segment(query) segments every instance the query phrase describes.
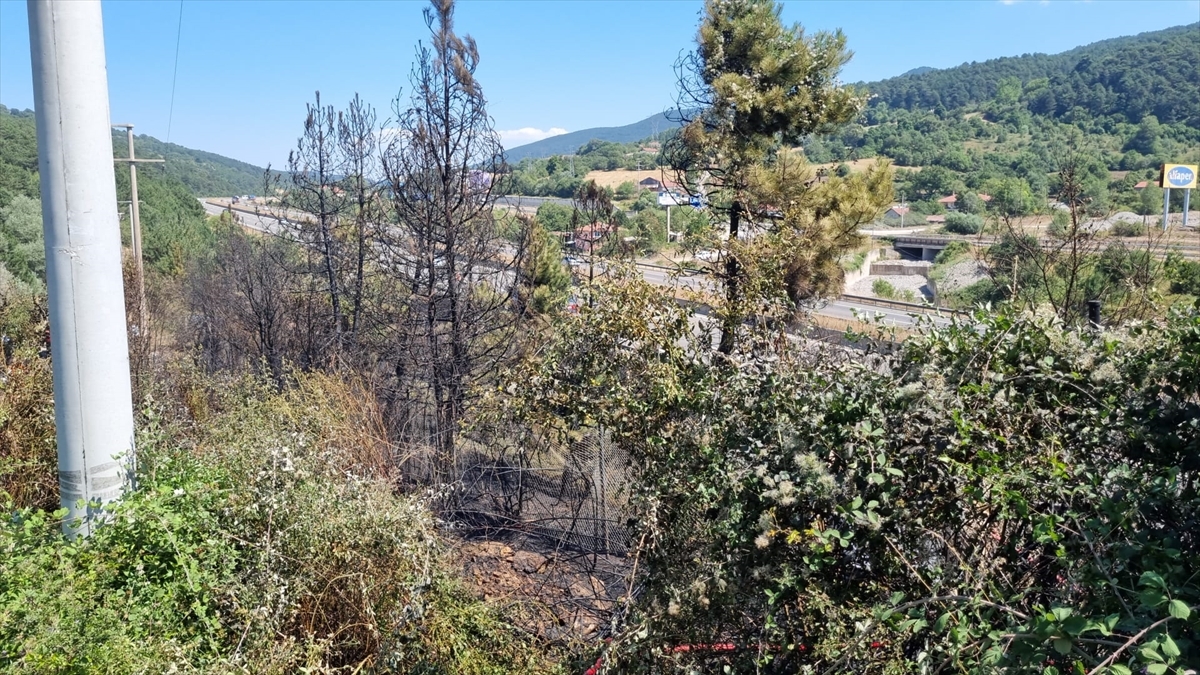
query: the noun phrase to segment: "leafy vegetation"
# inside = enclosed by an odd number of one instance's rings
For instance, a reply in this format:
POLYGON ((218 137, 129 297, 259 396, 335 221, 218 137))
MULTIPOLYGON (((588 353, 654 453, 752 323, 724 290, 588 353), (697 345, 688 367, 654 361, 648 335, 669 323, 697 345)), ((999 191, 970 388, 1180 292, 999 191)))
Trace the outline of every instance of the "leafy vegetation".
MULTIPOLYGON (((253 378, 221 383, 181 371, 174 385, 188 396, 170 406, 149 403, 142 413, 139 440, 139 488, 117 506, 110 521, 91 538, 69 542, 60 537, 56 514, 20 506, 21 493, 5 496, 4 509, 13 515, 0 525, 0 665, 7 672, 179 672, 328 673, 359 669, 393 672, 554 672, 545 649, 508 625, 494 610, 469 597, 449 574, 430 513, 416 497, 396 495, 379 417, 371 397, 336 378, 303 374, 284 392, 253 378), (179 418, 169 416, 178 409, 192 412, 179 418)), ((32 387, 49 397, 49 379, 34 370, 14 372, 21 389, 32 387)), ((36 446, 53 467, 53 445, 36 446)))
POLYGON ((1183 672, 1196 661, 1200 500, 1197 496, 1200 384, 1191 365, 1200 357, 1200 315, 1193 310, 1160 323, 1099 334, 1069 330, 1047 314, 986 312, 910 339, 871 361, 795 351, 769 331, 746 330, 730 367, 710 350, 712 335, 695 335, 685 311, 629 281, 605 288, 577 322, 562 324, 543 349, 512 377, 526 385, 511 400, 511 413, 541 427, 563 430, 602 426, 632 452, 636 481, 633 506, 645 587, 608 653, 618 672, 755 672, 920 672, 941 667, 961 672, 1183 672))
MULTIPOLYGON (((873 97, 859 119, 827 136, 813 135, 804 142, 809 160, 822 163, 869 157, 887 157, 897 165, 920 170, 897 170, 896 192, 912 201, 914 216, 942 213, 937 198, 957 194, 959 211, 1017 217, 1040 211, 1049 196, 1058 191, 1054 178, 1067 154, 1087 148, 1088 161, 1080 166, 1089 211, 1095 215, 1124 209, 1145 215, 1161 209, 1162 194, 1157 188, 1135 189, 1139 181, 1155 181, 1162 163, 1199 160, 1195 147, 1200 138, 1200 110, 1195 103, 1198 82, 1185 54, 1194 52, 1199 23, 1133 37, 1110 40, 1053 56, 1028 55, 926 72, 863 85, 873 97), (985 208, 978 194, 994 198, 985 208), (1179 84, 1166 87, 1159 78, 1179 84)), ((1181 207, 1181 195, 1173 202, 1175 210, 1181 207)))
POLYGON ((974 214, 954 212, 946 215, 945 230, 948 232, 957 234, 970 235, 979 233, 984 228, 984 221, 982 217, 974 214))
MULTIPOLYGON (((1152 210, 1154 193, 1130 182, 1196 137, 1176 108, 1097 115, 1082 103, 1064 114, 1034 111, 1038 88, 1010 81, 950 112, 868 106, 862 124, 819 136, 858 113, 860 92, 838 87, 835 73, 847 56, 841 36, 780 25, 778 7, 767 0, 710 0, 693 60, 694 117, 665 153, 709 209, 674 208, 671 229, 723 250, 725 295, 708 321, 614 260, 582 285, 579 313, 561 312, 574 286, 553 233, 610 224, 592 254, 664 247, 668 229, 654 195, 629 183, 608 191, 582 175, 650 157, 641 147, 589 142, 576 157, 528 160, 507 176, 475 74, 476 43, 453 32, 451 0, 437 0, 426 15, 433 46, 420 49, 394 142, 381 148, 373 112, 356 98, 347 113, 311 107, 285 199, 313 214, 277 238, 243 232, 227 217, 207 221, 184 181, 149 170, 142 186, 154 338, 140 383, 137 485, 89 540, 59 537, 50 361, 37 357, 46 315, 39 274, 35 157, 27 114, 0 114, 0 328, 14 343, 0 387, 0 569, 0 669, 15 672, 246 672, 576 673, 584 661, 608 673, 775 672, 1187 674, 1200 659, 1200 305, 1155 315, 1167 294, 1200 296, 1200 264, 1096 238, 1086 216, 1126 204, 1152 210), (563 448, 592 432, 619 447, 631 567, 608 602, 607 641, 552 643, 514 626, 533 603, 498 606, 471 597, 458 578, 439 527, 459 515, 468 461, 493 447, 558 438, 563 448), (863 265, 858 229, 893 200, 893 181, 923 212, 937 212, 939 195, 959 196, 946 227, 972 233, 992 225, 1001 237, 981 258, 990 277, 956 293, 960 303, 992 302, 941 327, 919 326, 902 342, 880 325, 833 348, 790 332, 805 301, 839 289, 844 269, 863 265), (495 195, 511 180, 530 190, 572 195, 574 209, 546 202, 534 217, 492 213, 495 195), (922 162, 920 170, 820 170, 808 161, 849 148, 922 162), (1044 238, 1027 235, 1014 223, 1052 196, 1063 205, 1044 238), (1080 328, 1084 300, 1104 297, 1107 329, 1080 328), (375 158, 386 168, 388 187, 366 179, 375 158), (734 237, 719 243, 726 215, 734 237)), ((975 253, 959 241, 937 256, 934 275, 975 253)), ((468 469, 509 481, 512 466, 478 463, 468 469)), ((896 289, 881 279, 875 293, 895 297, 896 289)))
MULTIPOLYGON (((213 248, 214 238, 204 211, 188 184, 201 185, 208 180, 204 169, 188 165, 189 157, 180 146, 170 146, 171 152, 165 171, 157 167, 141 168, 138 182, 145 263, 150 268, 166 275, 179 275, 189 262, 207 254, 213 248)), ((0 260, 10 272, 26 282, 43 279, 45 266, 42 233, 35 124, 31 111, 13 111, 0 106, 0 260)), ((124 240, 129 242, 129 174, 118 167, 116 175, 118 201, 126 202, 121 209, 124 240)), ((116 146, 117 156, 126 156, 125 138, 121 136, 121 144, 116 146)), ((150 157, 157 146, 150 145, 146 152, 150 157)), ((262 175, 259 171, 258 179, 261 186, 262 175)))
POLYGON ((904 75, 865 86, 888 108, 952 110, 994 101, 1013 102, 1024 98, 1034 114, 1068 119, 1081 113, 1093 118, 1110 118, 1136 124, 1151 114, 1160 121, 1200 128, 1200 82, 1192 66, 1200 23, 1102 41, 1054 55, 1037 54, 1002 58, 951 68, 904 75))

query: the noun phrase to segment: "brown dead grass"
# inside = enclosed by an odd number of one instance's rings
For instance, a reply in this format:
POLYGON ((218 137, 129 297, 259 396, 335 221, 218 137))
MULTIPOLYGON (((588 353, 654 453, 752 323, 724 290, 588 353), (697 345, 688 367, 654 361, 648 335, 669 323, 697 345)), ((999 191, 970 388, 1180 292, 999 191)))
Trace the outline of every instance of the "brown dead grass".
POLYGON ((594 180, 601 187, 617 188, 623 182, 630 181, 636 184, 643 179, 651 177, 661 181, 665 180, 674 181, 671 170, 656 168, 647 170, 640 170, 592 171, 585 175, 585 180, 594 180))
MULTIPOLYGON (((814 169, 824 168, 831 171, 836 170, 839 165, 844 163, 848 165, 852 172, 863 172, 875 164, 878 159, 877 157, 869 157, 846 162, 833 162, 813 165, 814 169)), ((921 167, 903 167, 912 170, 919 170, 921 167)))

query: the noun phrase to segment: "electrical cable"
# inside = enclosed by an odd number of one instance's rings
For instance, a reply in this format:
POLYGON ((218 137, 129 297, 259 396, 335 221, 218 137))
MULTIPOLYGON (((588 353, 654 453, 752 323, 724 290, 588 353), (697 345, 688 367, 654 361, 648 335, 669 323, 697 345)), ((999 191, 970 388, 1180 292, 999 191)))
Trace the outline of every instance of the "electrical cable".
POLYGON ((170 142, 173 117, 173 112, 175 96, 178 68, 183 11, 183 0, 180 0, 180 5, 177 32, 177 38, 171 92, 168 122, 168 131, 166 137, 166 143, 170 142))

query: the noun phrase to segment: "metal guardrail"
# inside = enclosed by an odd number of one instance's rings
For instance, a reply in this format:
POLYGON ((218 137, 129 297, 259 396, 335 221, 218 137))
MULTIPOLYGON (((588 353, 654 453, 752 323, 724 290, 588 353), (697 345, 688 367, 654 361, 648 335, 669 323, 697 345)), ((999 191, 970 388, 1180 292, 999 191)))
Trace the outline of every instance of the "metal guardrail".
MULTIPOLYGON (((872 235, 876 239, 890 239, 894 245, 903 246, 907 245, 935 247, 944 247, 952 242, 959 241, 978 246, 991 246, 999 242, 1000 238, 995 236, 952 236, 948 235, 940 236, 935 235, 919 236, 900 236, 872 235)), ((1102 241, 1109 243, 1121 243, 1135 249, 1159 248, 1161 253, 1177 250, 1186 257, 1190 258, 1200 256, 1200 241, 1194 243, 1186 241, 1150 241, 1134 238, 1110 238, 1102 241)), ((1044 248, 1053 248, 1062 244, 1061 240, 1046 238, 1038 238, 1038 244, 1044 248)))
POLYGON ((873 297, 847 294, 842 294, 839 298, 846 301, 895 309, 906 310, 924 314, 935 313, 954 314, 966 316, 971 313, 965 311, 944 307, 925 304, 913 303, 873 297))

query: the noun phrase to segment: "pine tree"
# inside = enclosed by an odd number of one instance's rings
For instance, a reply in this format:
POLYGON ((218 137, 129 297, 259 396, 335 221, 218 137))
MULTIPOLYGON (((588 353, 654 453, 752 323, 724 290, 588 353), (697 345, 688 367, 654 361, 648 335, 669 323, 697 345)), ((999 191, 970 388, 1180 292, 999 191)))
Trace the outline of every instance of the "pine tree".
POLYGON ((678 63, 681 90, 678 105, 685 126, 665 150, 683 181, 694 194, 703 194, 712 207, 728 214, 730 243, 722 276, 726 290, 726 306, 723 310, 720 350, 729 354, 734 348, 735 332, 747 312, 744 265, 736 243, 742 233, 742 222, 760 223, 776 219, 784 204, 752 199, 751 188, 755 172, 776 162, 781 148, 797 145, 805 136, 829 130, 851 120, 863 107, 865 96, 839 83, 837 74, 850 57, 842 32, 820 32, 808 37, 800 25, 785 27, 780 18, 781 7, 772 0, 707 0, 705 17, 699 30, 697 50, 678 63))

